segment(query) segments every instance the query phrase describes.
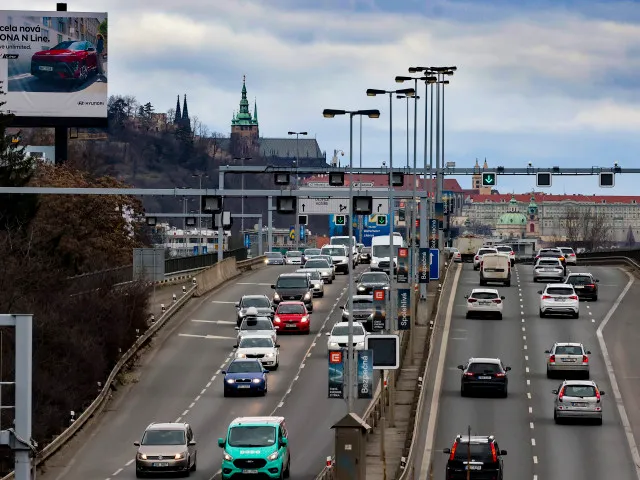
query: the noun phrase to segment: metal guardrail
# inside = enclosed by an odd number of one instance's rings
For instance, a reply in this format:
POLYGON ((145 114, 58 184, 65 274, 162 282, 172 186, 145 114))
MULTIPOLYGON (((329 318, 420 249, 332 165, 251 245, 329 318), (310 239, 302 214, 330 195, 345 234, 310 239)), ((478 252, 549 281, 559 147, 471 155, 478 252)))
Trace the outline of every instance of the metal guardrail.
MULTIPOLYGON (((384 395, 382 395, 382 387, 379 383, 373 398, 362 417, 365 422, 373 428, 376 427, 381 417, 382 407, 382 401, 385 400, 385 406, 388 399, 386 390, 384 395)), ((327 457, 327 464, 314 480, 333 480, 335 471, 333 465, 335 459, 332 457, 327 457)), ((400 332, 401 363, 399 370, 402 368, 409 339, 409 335, 405 335, 405 331, 400 332)), ((447 262, 447 266, 444 277, 441 283, 444 286, 450 266, 454 264, 453 262, 447 262)), ((420 385, 420 393, 418 401, 418 410, 415 415, 419 415, 420 399, 424 390, 420 385)), ((429 353, 428 358, 430 358, 432 335, 429 335, 429 353)), ((438 293, 439 298, 437 303, 439 312, 441 297, 441 289, 438 293)), ((410 457, 415 436, 413 434, 409 455, 410 457)), ((414 422, 414 427, 412 432, 415 432, 420 422, 414 422)), ((425 378, 424 370, 421 378, 425 378)), ((395 376, 396 369, 391 373, 395 376)), ((402 460, 399 468, 402 468, 402 460)), ((412 435, 409 431, 407 435, 412 435)), ((427 363, 425 361, 425 370, 427 363)), ((388 378, 388 374, 384 379, 388 378)))
MULTIPOLYGON (((193 295, 197 287, 195 284, 178 300, 172 305, 167 310, 149 329, 137 339, 131 347, 127 350, 116 364, 105 381, 102 389, 96 398, 82 414, 66 429, 42 450, 36 454, 35 466, 38 466, 48 459, 69 441, 88 421, 91 417, 103 407, 109 399, 113 383, 121 371, 141 348, 193 295)), ((11 472, 0 480, 14 480, 14 472, 11 472)))
POLYGON ((582 264, 599 263, 605 263, 603 264, 612 263, 625 263, 630 266, 636 269, 640 272, 640 264, 633 259, 625 256, 595 256, 591 257, 580 258, 582 264))

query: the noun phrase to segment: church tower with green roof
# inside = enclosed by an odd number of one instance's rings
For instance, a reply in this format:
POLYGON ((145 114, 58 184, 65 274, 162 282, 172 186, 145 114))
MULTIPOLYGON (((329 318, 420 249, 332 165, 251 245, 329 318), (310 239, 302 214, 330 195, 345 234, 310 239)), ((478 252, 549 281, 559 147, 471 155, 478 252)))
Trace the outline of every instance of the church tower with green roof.
POLYGON ((232 155, 239 157, 251 157, 259 146, 259 129, 257 111, 257 102, 254 101, 253 115, 250 111, 246 85, 246 76, 243 76, 243 83, 241 93, 241 98, 238 111, 233 115, 231 125, 231 143, 232 155))

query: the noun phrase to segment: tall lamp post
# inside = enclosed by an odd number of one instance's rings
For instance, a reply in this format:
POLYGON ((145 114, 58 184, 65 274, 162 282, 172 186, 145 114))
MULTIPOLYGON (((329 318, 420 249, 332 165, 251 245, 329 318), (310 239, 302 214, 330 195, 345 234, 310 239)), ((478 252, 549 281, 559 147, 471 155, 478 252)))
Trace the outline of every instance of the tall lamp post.
MULTIPOLYGON (((289 131, 288 135, 296 135, 296 169, 300 168, 299 147, 299 136, 301 135, 305 136, 309 133, 305 131, 299 132, 293 131, 289 131)), ((300 210, 296 209, 295 222, 295 248, 299 250, 300 242, 300 232, 299 215, 299 211, 300 210)), ((296 189, 299 189, 299 179, 296 171, 295 178, 296 189)))
MULTIPOLYGON (((199 214, 198 219, 198 254, 202 254, 202 220, 201 216, 202 212, 202 196, 199 197, 198 214, 199 214)), ((199 189, 202 189, 202 178, 209 178, 208 174, 204 173, 200 173, 198 174, 193 174, 192 177, 199 179, 199 189)))
MULTIPOLYGON (((241 198, 241 235, 245 236, 244 235, 244 199, 245 201, 244 194, 241 198)), ((249 161, 252 160, 252 157, 235 157, 233 161, 240 161, 243 168, 245 165, 245 161, 249 161)), ((244 193, 245 185, 245 175, 246 174, 242 173, 241 178, 241 189, 244 193)), ((259 234, 261 235, 261 231, 259 234)), ((244 242, 244 237, 243 240, 244 242)))
MULTIPOLYGON (((348 273, 348 337, 347 348, 348 366, 347 397, 348 413, 354 413, 354 408, 356 377, 356 371, 357 365, 353 343, 353 336, 354 332, 353 323, 353 257, 353 244, 348 249, 349 266, 348 273)), ((338 115, 349 115, 349 200, 350 204, 349 227, 349 238, 353 238, 353 128, 353 120, 354 116, 366 116, 370 118, 380 118, 380 111, 371 109, 365 110, 348 110, 324 109, 322 115, 326 118, 333 118, 338 115)))
POLYGON ((393 179, 393 95, 406 95, 410 96, 415 95, 415 89, 410 88, 408 89, 388 90, 374 89, 366 89, 367 96, 389 95, 389 116, 390 120, 389 127, 389 229, 389 274, 390 278, 389 301, 389 309, 391 321, 395 323, 396 319, 394 315, 394 278, 395 254, 394 242, 395 206, 393 179))

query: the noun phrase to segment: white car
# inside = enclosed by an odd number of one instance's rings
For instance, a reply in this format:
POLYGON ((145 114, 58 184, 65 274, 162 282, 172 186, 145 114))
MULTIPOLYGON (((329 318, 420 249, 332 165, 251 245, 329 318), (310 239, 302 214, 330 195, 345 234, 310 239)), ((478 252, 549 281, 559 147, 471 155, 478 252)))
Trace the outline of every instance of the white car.
POLYGON ((285 254, 285 263, 288 265, 302 265, 303 263, 303 257, 302 252, 294 250, 292 251, 287 251, 285 254))
POLYGON ((573 265, 577 265, 577 257, 575 251, 570 247, 559 247, 559 248, 564 255, 566 263, 567 264, 573 265))
POLYGON ((551 314, 570 315, 574 318, 579 318, 579 300, 572 285, 570 284, 558 283, 560 284, 548 284, 544 291, 537 291, 540 295, 539 316, 543 318, 551 314))
POLYGON ((319 297, 324 297, 324 282, 320 272, 314 269, 298 269, 295 273, 303 273, 308 274, 309 280, 313 287, 313 295, 319 297))
POLYGON ((473 264, 474 271, 475 270, 479 270, 481 261, 484 254, 492 253, 496 254, 499 253, 497 249, 492 247, 483 247, 478 250, 478 251, 474 257, 473 264))
POLYGON ((268 335, 252 335, 248 336, 244 336, 236 346, 235 359, 259 359, 263 366, 270 369, 276 370, 279 365, 279 345, 275 343, 272 336, 268 335))
POLYGON ((316 257, 310 257, 305 264, 299 272, 313 271, 317 271, 321 275, 322 279, 325 283, 331 284, 335 275, 333 267, 327 259, 316 257))
MULTIPOLYGON (((348 348, 348 344, 349 326, 348 322, 338 322, 333 326, 332 331, 325 334, 328 338, 327 347, 329 351, 340 350, 344 348, 348 348)), ((353 321, 353 338, 354 348, 357 350, 364 350, 365 344, 366 332, 362 323, 353 321)))
POLYGON ((234 327, 237 331, 237 343, 240 344, 243 338, 249 336, 270 336, 275 344, 277 340, 277 331, 269 318, 265 317, 245 317, 239 327, 234 327))
POLYGON ((551 349, 545 351, 547 359, 547 378, 552 378, 558 374, 563 378, 567 378, 566 375, 571 373, 580 375, 585 379, 589 379, 590 375, 589 356, 591 352, 585 349, 581 343, 573 342, 555 342, 551 349))
POLYGON ((502 318, 504 296, 500 296, 498 290, 494 289, 481 288, 479 289, 473 289, 470 295, 466 295, 467 303, 467 309, 466 318, 468 319, 474 316, 493 316, 501 320, 502 318))
POLYGON ((349 269, 349 265, 348 252, 347 248, 341 245, 326 245, 322 247, 321 252, 322 255, 327 255, 331 256, 332 262, 335 268, 336 272, 341 272, 348 275, 349 269))
POLYGON ((498 252, 504 254, 508 255, 512 266, 516 265, 515 264, 515 253, 510 245, 496 245, 495 247, 498 252))

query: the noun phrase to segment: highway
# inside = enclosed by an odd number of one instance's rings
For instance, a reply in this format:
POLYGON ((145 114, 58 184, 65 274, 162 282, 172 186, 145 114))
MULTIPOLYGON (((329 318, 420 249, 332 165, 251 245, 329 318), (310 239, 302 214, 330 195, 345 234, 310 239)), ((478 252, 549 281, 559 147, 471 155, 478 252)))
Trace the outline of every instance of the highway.
POLYGON ((599 301, 595 302, 581 302, 581 318, 538 318, 539 296, 536 292, 544 287, 532 281, 532 266, 518 265, 512 287, 497 287, 505 297, 504 320, 465 319, 466 305, 465 295, 479 286, 478 275, 470 265, 464 265, 455 296, 443 373, 443 380, 432 457, 434 479, 444 478, 447 456, 441 453, 443 448, 451 447, 456 434, 465 434, 469 425, 474 435, 494 434, 501 448, 509 452, 504 459, 505 478, 581 480, 588 478, 611 478, 617 480, 637 480, 634 466, 596 335, 598 326, 612 308, 629 280, 628 276, 616 267, 569 267, 572 272, 591 271, 600 281, 599 301), (545 351, 556 341, 581 341, 591 352, 591 376, 608 395, 603 398, 604 421, 602 426, 574 424, 556 425, 553 420, 553 391, 561 381, 546 379, 545 351), (460 393, 460 373, 455 367, 473 356, 499 357, 513 369, 509 374, 509 398, 461 398, 460 393))
MULTIPOLYGON (((47 480, 114 480, 135 478, 134 458, 136 449, 132 442, 139 440, 146 426, 153 421, 186 421, 192 425, 198 447, 198 469, 190 478, 207 480, 218 477, 222 452, 216 440, 225 434, 229 422, 238 416, 281 415, 286 418, 292 450, 292 479, 313 479, 324 465, 325 457, 333 453, 333 433, 329 428, 346 413, 345 401, 327 399, 327 360, 325 331, 340 319, 341 311, 336 307, 346 300, 347 276, 338 274, 332 285, 325 285, 325 296, 314 300, 314 311, 311 317, 312 335, 278 336, 281 346, 280 369, 269 374, 269 392, 266 397, 226 398, 222 397, 222 376, 220 372, 229 362, 235 342, 235 303, 244 294, 272 294, 270 287, 280 273, 292 271, 295 267, 266 267, 239 277, 211 294, 193 302, 180 313, 186 319, 145 359, 138 380, 122 398, 112 403, 98 423, 86 433, 72 453, 66 452, 51 462, 57 466, 37 478, 47 480), (322 328, 322 338, 317 337, 322 328)), ((357 401, 357 408, 361 413, 366 407, 367 401, 357 401)))

